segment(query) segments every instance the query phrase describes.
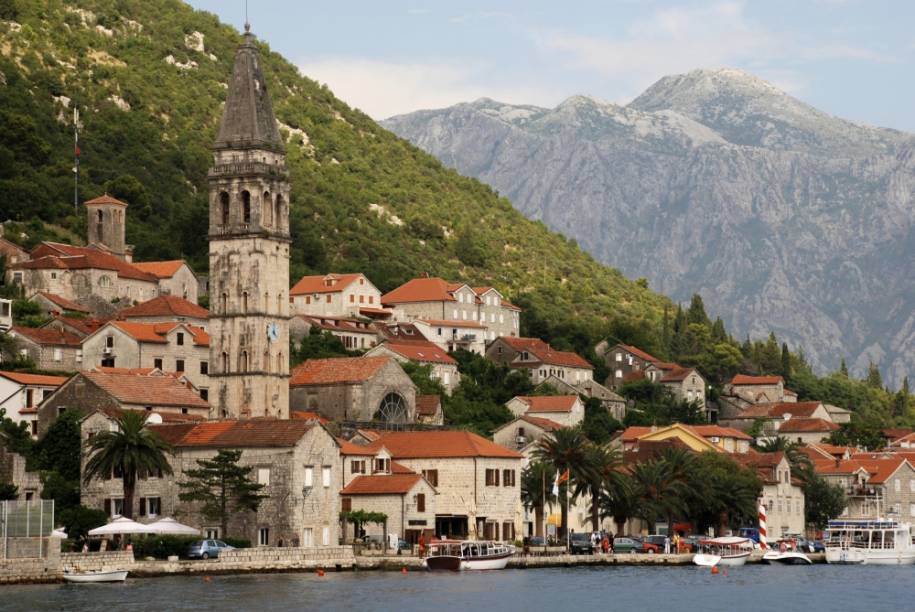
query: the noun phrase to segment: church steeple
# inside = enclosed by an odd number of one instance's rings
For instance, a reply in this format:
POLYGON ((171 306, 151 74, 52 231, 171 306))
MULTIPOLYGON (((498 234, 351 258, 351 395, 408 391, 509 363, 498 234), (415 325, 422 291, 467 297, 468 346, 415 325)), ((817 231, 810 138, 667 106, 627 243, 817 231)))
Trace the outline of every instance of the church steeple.
POLYGON ((228 84, 228 90, 224 112, 218 136, 214 145, 215 149, 231 148, 236 149, 260 148, 282 152, 282 143, 277 127, 265 79, 261 70, 259 53, 249 26, 246 22, 244 40, 236 52, 232 77, 228 84))

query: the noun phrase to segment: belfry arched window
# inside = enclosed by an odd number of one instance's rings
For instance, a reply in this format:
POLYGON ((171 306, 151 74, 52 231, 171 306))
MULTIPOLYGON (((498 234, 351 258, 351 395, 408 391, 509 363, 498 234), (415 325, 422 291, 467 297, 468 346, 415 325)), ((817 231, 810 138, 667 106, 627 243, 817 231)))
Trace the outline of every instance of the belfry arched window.
POLYGON ((224 373, 228 372, 228 355, 226 352, 222 352, 221 357, 221 362, 222 372, 224 373))
POLYGON ((384 396, 374 417, 375 420, 392 423, 404 423, 407 419, 407 409, 406 402, 400 394, 395 392, 391 392, 384 396))
POLYGON ((247 351, 242 351, 240 358, 240 365, 239 370, 242 372, 248 372, 248 355, 247 351))
POLYGON ((274 212, 275 224, 277 228, 282 228, 283 210, 283 197, 277 194, 275 202, 275 210, 274 212))
POLYGON ((249 191, 243 191, 241 195, 242 197, 243 219, 243 223, 247 224, 251 222, 251 197, 249 191))
POLYGON ((273 221, 273 213, 272 200, 269 191, 265 191, 263 195, 262 204, 263 220, 263 224, 268 227, 272 225, 273 221))
POLYGON ((220 198, 221 224, 226 226, 229 222, 229 194, 226 192, 220 192, 220 198))
POLYGON ((248 310, 248 294, 247 292, 243 292, 242 297, 242 311, 246 313, 248 310))
POLYGON ((221 311, 223 314, 227 313, 228 309, 227 304, 228 300, 228 296, 225 292, 221 294, 221 311))

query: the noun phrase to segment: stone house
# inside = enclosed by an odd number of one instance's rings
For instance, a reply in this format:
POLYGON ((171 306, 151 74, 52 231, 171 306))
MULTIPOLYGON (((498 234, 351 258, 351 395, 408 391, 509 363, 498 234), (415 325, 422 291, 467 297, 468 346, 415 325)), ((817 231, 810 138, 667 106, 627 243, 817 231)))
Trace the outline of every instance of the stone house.
POLYGON ((8 333, 9 337, 13 339, 17 350, 21 355, 29 358, 37 368, 44 370, 71 372, 82 367, 83 355, 81 346, 82 338, 72 332, 52 327, 33 328, 13 326, 8 333))
POLYGON ((329 333, 340 339, 345 348, 349 350, 365 350, 370 349, 378 343, 378 333, 371 323, 362 319, 324 316, 298 315, 292 317, 289 322, 290 338, 296 342, 300 342, 314 329, 329 333))
POLYGON ((83 368, 103 367, 122 368, 152 368, 186 377, 200 392, 204 400, 208 399, 209 379, 209 335, 201 328, 182 322, 152 323, 139 323, 128 321, 110 321, 82 341, 83 368))
POLYGON ((850 516, 887 516, 910 523, 915 521, 915 468, 912 463, 912 454, 903 454, 896 456, 886 453, 857 453, 850 460, 857 463, 867 471, 868 475, 860 484, 856 483, 847 494, 850 516))
POLYGON ((506 402, 505 406, 514 416, 519 417, 524 415, 548 419, 557 423, 563 427, 574 427, 584 420, 584 405, 578 395, 564 395, 562 396, 517 396, 506 402))
POLYGON ((356 357, 307 360, 292 370, 290 382, 290 409, 318 412, 323 416, 335 421, 350 421, 365 422, 377 420, 399 423, 411 423, 415 421, 416 409, 416 387, 395 359, 388 357, 356 357))
MULTIPOLYGON (((823 404, 829 415, 830 419, 833 423, 840 424, 848 423, 851 421, 852 411, 836 406, 828 404, 823 404)), ((796 402, 796 395, 794 400, 796 402)), ((788 396, 786 393, 786 399, 788 396)))
POLYGON ((646 371, 650 379, 654 380, 670 391, 674 398, 680 401, 695 402, 703 409, 707 409, 706 400, 706 382, 700 373, 694 368, 684 368, 676 364, 668 364, 659 362, 650 366, 646 371))
POLYGON ((444 417, 441 397, 437 395, 417 395, 416 400, 416 422, 421 424, 442 426, 444 422, 444 417))
POLYGON ((8 450, 0 443, 0 484, 11 484, 17 487, 17 501, 28 501, 39 498, 42 487, 41 476, 38 471, 30 471, 26 469, 26 457, 8 450))
POLYGON ((172 323, 177 322, 186 323, 203 329, 207 328, 209 311, 195 303, 174 295, 165 294, 128 308, 120 310, 116 318, 131 322, 142 323, 172 323))
POLYGON ((428 319, 414 319, 411 324, 423 337, 434 343, 447 353, 460 349, 481 355, 485 353, 486 338, 491 334, 484 325, 476 321, 463 321, 428 319))
POLYGON ((493 441, 499 445, 517 451, 526 457, 525 465, 532 458, 534 449, 541 438, 555 430, 564 426, 559 423, 550 419, 524 414, 498 428, 493 433, 493 441))
POLYGON ((379 309, 381 305, 381 292, 362 273, 353 273, 343 274, 332 273, 324 275, 304 276, 289 290, 291 310, 294 315, 306 315, 320 317, 350 318, 360 316, 362 308, 379 309))
POLYGON ((574 385, 578 385, 592 379, 593 367, 589 362, 576 354, 571 352, 555 350, 548 344, 539 339, 531 338, 501 337, 490 343, 485 354, 486 358, 497 363, 505 364, 514 369, 529 371, 533 384, 538 385, 553 376, 574 385))
POLYGON ((38 305, 42 313, 55 316, 67 313, 78 313, 83 316, 89 315, 91 312, 89 308, 85 306, 51 293, 40 291, 31 296, 30 300, 38 305))
MULTIPOLYGON (((391 460, 391 455, 383 446, 371 449, 344 441, 338 441, 341 448, 343 483, 341 491, 341 511, 361 510, 386 513, 387 517, 387 532, 416 545, 421 534, 428 540, 434 535, 437 490, 425 477, 391 460)), ((362 527, 367 535, 382 535, 385 525, 370 524, 362 527)))
POLYGON ((737 374, 724 386, 723 393, 730 395, 735 395, 743 398, 750 403, 769 403, 786 401, 784 382, 782 376, 753 376, 741 374, 737 374))
MULTIPOLYGON (((173 516, 182 522, 198 528, 208 537, 234 536, 249 539, 253 545, 321 547, 338 545, 340 536, 339 518, 340 504, 338 478, 341 468, 339 445, 323 426, 313 421, 297 420, 253 419, 150 425, 150 429, 175 448, 175 455, 169 459, 175 474, 167 479, 154 474, 137 482, 135 516, 140 522, 149 522, 161 516, 173 516), (262 492, 266 497, 256 512, 231 513, 228 534, 220 533, 219 523, 203 516, 197 503, 183 502, 177 498, 182 489, 177 484, 187 480, 186 471, 198 468, 197 460, 212 458, 219 449, 241 449, 240 465, 252 468, 251 479, 265 486, 262 492)), ((103 481, 92 481, 81 490, 82 505, 104 509, 113 515, 123 512, 123 485, 118 477, 103 481)), ((112 426, 111 418, 100 410, 83 421, 81 429, 83 439, 112 426)))
POLYGON ((384 449, 390 454, 391 460, 424 477, 437 491, 435 502, 435 535, 442 537, 469 538, 513 541, 521 525, 522 513, 520 498, 520 474, 523 459, 522 455, 470 432, 437 430, 433 431, 385 432, 364 448, 376 451, 384 449))
POLYGON ((751 404, 739 413, 728 416, 722 415, 719 419, 720 424, 745 431, 749 431, 757 421, 762 423, 762 436, 773 436, 778 435, 779 429, 785 422, 794 417, 830 420, 830 415, 821 401, 808 401, 806 402, 786 402, 751 404))
POLYGON ((626 399, 592 379, 573 384, 561 379, 554 375, 547 378, 542 384, 549 386, 563 394, 578 394, 590 399, 593 398, 599 400, 601 404, 615 420, 621 421, 625 418, 627 403, 626 399))
POLYGON ((43 375, 20 372, 0 371, 0 410, 5 410, 5 416, 17 424, 24 421, 29 424, 29 430, 33 438, 37 438, 38 430, 38 407, 44 399, 48 397, 68 379, 64 377, 43 375))
POLYGON ((778 429, 778 435, 782 436, 790 440, 803 444, 819 443, 825 441, 834 432, 840 429, 839 425, 825 419, 819 418, 793 417, 782 423, 778 429))
POLYGON ((18 245, 8 240, 2 236, 3 231, 0 225, 0 254, 5 260, 7 266, 13 264, 28 260, 29 256, 28 251, 27 251, 18 245))
POLYGON ((437 277, 424 277, 413 279, 382 296, 381 301, 385 307, 393 309, 394 321, 426 320, 432 322, 443 322, 443 328, 447 327, 444 322, 476 322, 483 343, 502 336, 517 336, 520 328, 520 309, 506 300, 499 291, 491 287, 472 287, 466 284, 449 282, 437 277))
POLYGON ((744 466, 756 470, 763 484, 761 499, 767 511, 767 534, 770 542, 789 535, 805 533, 806 524, 805 517, 805 498, 801 482, 792 476, 790 463, 783 452, 763 453, 751 452, 734 456, 744 466))
POLYGON ((431 367, 430 377, 438 381, 449 395, 456 389, 460 381, 457 361, 435 344, 427 341, 399 341, 387 340, 367 352, 365 356, 388 356, 403 364, 408 361, 431 367))
POLYGON ((196 305, 198 301, 198 278, 184 260, 172 260, 170 261, 138 262, 133 262, 134 267, 155 277, 158 282, 160 295, 167 295, 177 297, 196 305))
POLYGON ((659 362, 660 360, 646 352, 634 346, 620 343, 610 347, 604 340, 594 350, 604 361, 610 373, 604 384, 611 389, 616 390, 630 378, 633 373, 642 373, 651 365, 659 362))
POLYGON ((91 409, 103 409, 111 411, 134 410, 183 415, 188 417, 207 418, 210 407, 186 381, 154 369, 103 369, 82 371, 70 378, 41 403, 38 410, 38 436, 43 435, 58 416, 69 409, 85 412, 91 409))

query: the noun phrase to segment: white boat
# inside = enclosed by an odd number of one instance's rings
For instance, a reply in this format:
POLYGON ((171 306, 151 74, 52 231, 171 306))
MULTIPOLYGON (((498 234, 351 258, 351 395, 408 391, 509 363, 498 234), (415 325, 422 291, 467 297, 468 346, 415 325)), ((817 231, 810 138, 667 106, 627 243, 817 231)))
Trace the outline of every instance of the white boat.
POLYGON ((119 582, 125 581, 128 574, 128 570, 111 570, 107 571, 85 571, 75 572, 65 571, 63 575, 64 580, 68 582, 79 583, 119 582))
POLYGON ((784 550, 786 551, 772 549, 768 551, 763 555, 762 560, 765 563, 772 564, 776 563, 790 565, 809 565, 813 563, 806 554, 793 550, 784 550))
POLYGON ((467 570, 487 570, 504 569, 515 551, 514 546, 488 541, 472 541, 443 540, 430 542, 429 555, 425 560, 426 568, 433 571, 440 570, 454 571, 467 570))
POLYGON ((693 563, 700 566, 710 567, 719 566, 743 566, 749 558, 753 548, 752 541, 746 538, 729 536, 729 537, 710 538, 699 542, 699 551, 693 556, 693 563))
POLYGON ((889 519, 850 519, 830 521, 825 533, 826 562, 833 564, 904 565, 915 565, 915 547, 913 543, 909 524, 889 519))

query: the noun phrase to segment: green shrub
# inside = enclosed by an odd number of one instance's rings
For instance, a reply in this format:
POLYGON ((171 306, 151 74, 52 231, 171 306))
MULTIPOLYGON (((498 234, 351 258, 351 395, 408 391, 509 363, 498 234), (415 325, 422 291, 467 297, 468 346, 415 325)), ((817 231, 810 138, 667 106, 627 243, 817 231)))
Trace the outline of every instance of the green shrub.
POLYGON ((151 535, 149 536, 142 536, 132 540, 134 554, 136 558, 152 557, 158 559, 165 559, 173 555, 184 556, 187 549, 190 544, 202 538, 191 536, 161 535, 151 535))
POLYGON ((237 548, 251 548, 251 541, 243 538, 233 538, 227 537, 222 539, 222 541, 231 546, 237 548))

